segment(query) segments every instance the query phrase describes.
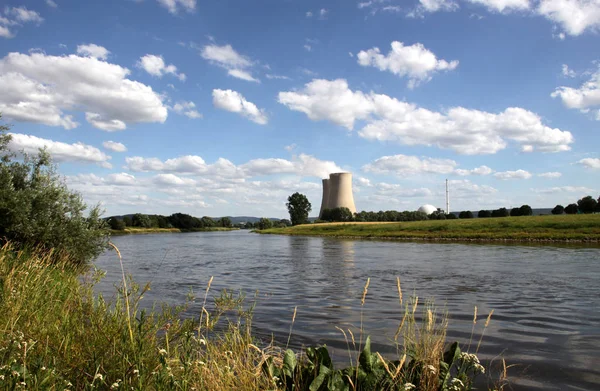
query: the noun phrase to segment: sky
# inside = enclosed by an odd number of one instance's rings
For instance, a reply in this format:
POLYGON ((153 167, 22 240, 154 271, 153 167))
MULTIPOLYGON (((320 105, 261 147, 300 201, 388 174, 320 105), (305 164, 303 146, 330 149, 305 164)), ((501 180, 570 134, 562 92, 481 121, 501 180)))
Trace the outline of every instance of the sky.
POLYGON ((449 180, 451 211, 476 210, 527 205, 538 208, 566 205, 584 196, 600 194, 600 0, 217 0, 0 0, 0 112, 4 123, 11 125, 11 151, 33 153, 46 146, 70 189, 80 192, 87 204, 101 204, 107 216, 128 213, 168 214, 179 212, 200 216, 241 215, 287 217, 286 200, 294 191, 307 195, 315 216, 321 206, 321 180, 333 172, 352 172, 355 203, 358 210, 415 210, 423 204, 445 207, 445 179, 449 180))

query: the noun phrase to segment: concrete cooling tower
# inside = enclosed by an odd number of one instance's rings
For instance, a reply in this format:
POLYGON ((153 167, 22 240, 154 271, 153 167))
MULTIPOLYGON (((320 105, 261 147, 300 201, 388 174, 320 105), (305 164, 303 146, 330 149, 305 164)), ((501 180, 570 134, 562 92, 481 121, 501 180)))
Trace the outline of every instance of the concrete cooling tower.
POLYGON ((354 202, 352 188, 352 173, 331 173, 329 179, 323 179, 323 198, 320 211, 320 218, 325 209, 331 209, 345 207, 349 209, 353 214, 356 213, 356 208, 354 202))

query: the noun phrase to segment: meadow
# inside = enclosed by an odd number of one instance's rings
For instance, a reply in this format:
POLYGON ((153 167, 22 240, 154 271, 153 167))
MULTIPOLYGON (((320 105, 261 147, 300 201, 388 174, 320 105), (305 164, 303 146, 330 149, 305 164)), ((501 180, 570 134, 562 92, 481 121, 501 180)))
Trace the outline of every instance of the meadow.
POLYGON ((417 221, 411 222, 389 222, 359 223, 355 222, 337 223, 307 224, 284 228, 273 228, 256 232, 266 234, 307 235, 352 238, 370 238, 410 240, 502 241, 533 242, 537 241, 576 242, 600 242, 600 214, 582 214, 580 215, 556 215, 491 218, 417 221))

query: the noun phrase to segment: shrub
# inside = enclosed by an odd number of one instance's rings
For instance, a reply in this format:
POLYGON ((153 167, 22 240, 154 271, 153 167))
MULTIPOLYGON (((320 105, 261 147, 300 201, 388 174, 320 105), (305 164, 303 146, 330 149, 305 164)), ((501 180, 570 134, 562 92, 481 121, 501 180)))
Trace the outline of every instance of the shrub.
POLYGON ((272 228, 273 224, 271 220, 267 218, 261 218, 254 226, 260 230, 262 230, 272 228))
POLYGON ((121 231, 125 230, 125 224, 122 220, 115 217, 113 217, 108 220, 108 223, 111 229, 114 230, 121 231))
POLYGON ((460 212, 458 217, 461 219, 469 219, 474 217, 472 212, 470 211, 464 211, 460 212))
POLYGON ((20 246, 26 245, 39 246, 67 253, 75 263, 84 263, 99 255, 106 247, 108 236, 108 226, 101 217, 101 211, 98 205, 90 208, 87 217, 83 214, 87 207, 78 193, 69 191, 62 178, 58 175, 47 151, 41 150, 37 156, 31 156, 23 153, 23 158, 13 162, 15 156, 9 150, 10 135, 5 134, 8 126, 0 126, 0 240, 9 240, 20 246))
POLYGON ((560 215, 564 213, 565 209, 562 205, 557 205, 552 209, 551 213, 554 215, 560 215))
POLYGON ((488 210, 480 210, 478 213, 478 218, 487 218, 492 217, 492 213, 488 210))
POLYGON ((500 209, 493 210, 491 214, 491 217, 508 217, 510 213, 509 212, 506 208, 498 208, 500 209))
POLYGON ((590 196, 587 196, 577 201, 578 208, 581 213, 588 214, 594 213, 597 209, 598 203, 595 199, 590 196))

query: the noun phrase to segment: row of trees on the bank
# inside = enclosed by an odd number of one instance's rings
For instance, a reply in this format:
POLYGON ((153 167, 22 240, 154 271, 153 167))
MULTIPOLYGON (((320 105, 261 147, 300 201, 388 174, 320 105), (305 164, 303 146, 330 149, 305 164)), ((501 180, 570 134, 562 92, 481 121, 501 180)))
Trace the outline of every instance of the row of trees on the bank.
POLYGON ((600 195, 597 200, 592 197, 588 195, 577 201, 577 203, 573 203, 569 204, 564 208, 561 204, 557 205, 553 208, 551 213, 555 215, 559 215, 564 213, 569 214, 576 214, 581 213, 583 214, 600 213, 600 195))
POLYGON ((206 216, 199 218, 186 214, 180 213, 176 213, 169 216, 157 215, 149 215, 138 213, 120 217, 112 217, 107 220, 112 230, 123 230, 128 227, 145 228, 176 228, 185 230, 189 230, 206 228, 219 227, 232 228, 233 226, 230 218, 226 217, 216 219, 206 216))

